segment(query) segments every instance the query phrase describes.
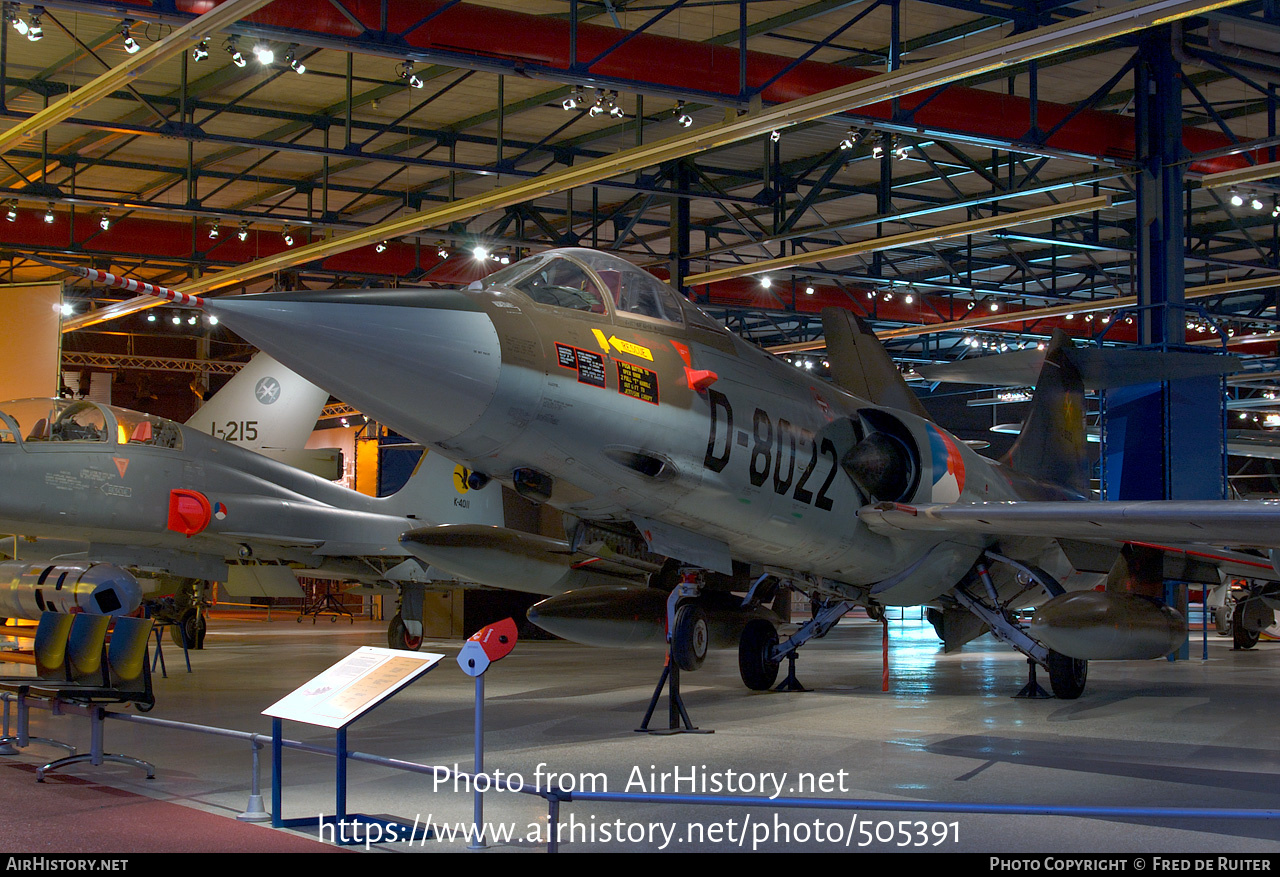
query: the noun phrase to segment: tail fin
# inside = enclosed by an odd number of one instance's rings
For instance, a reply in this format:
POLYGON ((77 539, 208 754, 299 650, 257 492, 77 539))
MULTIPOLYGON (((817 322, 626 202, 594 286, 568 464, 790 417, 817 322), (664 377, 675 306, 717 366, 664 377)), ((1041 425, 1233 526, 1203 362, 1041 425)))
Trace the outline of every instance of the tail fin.
POLYGON ((187 421, 185 425, 252 450, 267 448, 300 449, 304 447, 329 397, 328 393, 285 367, 264 353, 258 353, 187 421))
POLYGON ((878 405, 905 410, 926 419, 931 419, 915 394, 907 384, 877 337, 862 319, 846 309, 829 307, 822 310, 824 333, 834 382, 854 395, 878 405))
POLYGON ((1089 472, 1084 419, 1084 384, 1071 352, 1073 348, 1070 338, 1060 330, 1055 330, 1045 355, 1028 414, 1019 437, 1002 462, 1035 479, 1058 485, 1087 496, 1089 487, 1089 472))
POLYGON ((409 516, 430 525, 443 524, 476 524, 504 527, 502 488, 496 481, 478 489, 469 488, 466 483, 470 473, 464 467, 455 464, 438 453, 425 451, 409 479, 400 490, 385 499, 388 513, 409 516))

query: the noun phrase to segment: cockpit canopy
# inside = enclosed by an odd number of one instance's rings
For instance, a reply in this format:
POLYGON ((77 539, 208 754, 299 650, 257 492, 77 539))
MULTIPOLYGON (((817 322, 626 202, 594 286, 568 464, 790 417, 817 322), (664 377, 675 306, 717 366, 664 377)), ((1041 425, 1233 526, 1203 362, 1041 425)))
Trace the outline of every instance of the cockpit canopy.
POLYGON ((589 249, 573 248, 547 251, 520 261, 471 284, 472 290, 499 287, 520 291, 539 304, 606 315, 611 312, 620 316, 680 325, 689 317, 696 313, 695 321, 702 322, 707 320, 691 306, 686 309, 678 293, 659 279, 619 257, 589 249))
POLYGON ((0 443, 23 443, 66 442, 143 445, 174 449, 182 448, 182 430, 176 423, 156 416, 85 400, 55 399, 26 399, 0 403, 0 443))

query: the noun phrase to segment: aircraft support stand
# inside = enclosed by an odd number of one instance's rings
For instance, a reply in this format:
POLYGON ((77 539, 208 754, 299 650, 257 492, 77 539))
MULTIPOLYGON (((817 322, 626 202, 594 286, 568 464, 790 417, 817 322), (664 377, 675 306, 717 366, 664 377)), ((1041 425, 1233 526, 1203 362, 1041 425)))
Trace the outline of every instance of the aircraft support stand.
POLYGON ((1028 656, 1027 661, 1029 670, 1028 683, 1013 697, 1017 699, 1047 699, 1053 697, 1037 682, 1037 662, 1028 656))
POLYGON ((669 651, 662 674, 652 696, 641 725, 636 731, 660 736, 688 733, 711 734, 715 731, 700 729, 693 725, 685 708, 679 689, 679 668, 669 651), (649 724, 664 688, 668 686, 668 727, 664 729, 658 728, 650 728, 649 724))

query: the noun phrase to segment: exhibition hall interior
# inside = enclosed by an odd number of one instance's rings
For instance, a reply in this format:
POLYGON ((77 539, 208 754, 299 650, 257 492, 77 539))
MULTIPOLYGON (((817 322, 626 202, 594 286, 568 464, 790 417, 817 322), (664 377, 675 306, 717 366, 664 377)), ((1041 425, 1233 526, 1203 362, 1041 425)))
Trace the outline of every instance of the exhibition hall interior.
POLYGON ((123 868, 140 853, 963 852, 987 870, 1258 870, 1277 862, 1280 557, 1280 7, 1270 0, 54 0, 2 3, 0 58, 0 708, 0 848, 33 867, 123 868))

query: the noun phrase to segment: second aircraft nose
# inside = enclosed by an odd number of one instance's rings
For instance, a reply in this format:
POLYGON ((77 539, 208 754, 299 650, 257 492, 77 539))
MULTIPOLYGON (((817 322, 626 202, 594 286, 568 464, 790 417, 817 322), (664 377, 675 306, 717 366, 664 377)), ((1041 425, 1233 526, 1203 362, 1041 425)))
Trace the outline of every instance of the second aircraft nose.
POLYGON ((494 395, 501 363, 498 338, 489 317, 467 294, 450 290, 400 289, 282 293, 206 300, 206 309, 240 336, 360 411, 397 431, 427 442, 444 442, 476 423, 494 395))

